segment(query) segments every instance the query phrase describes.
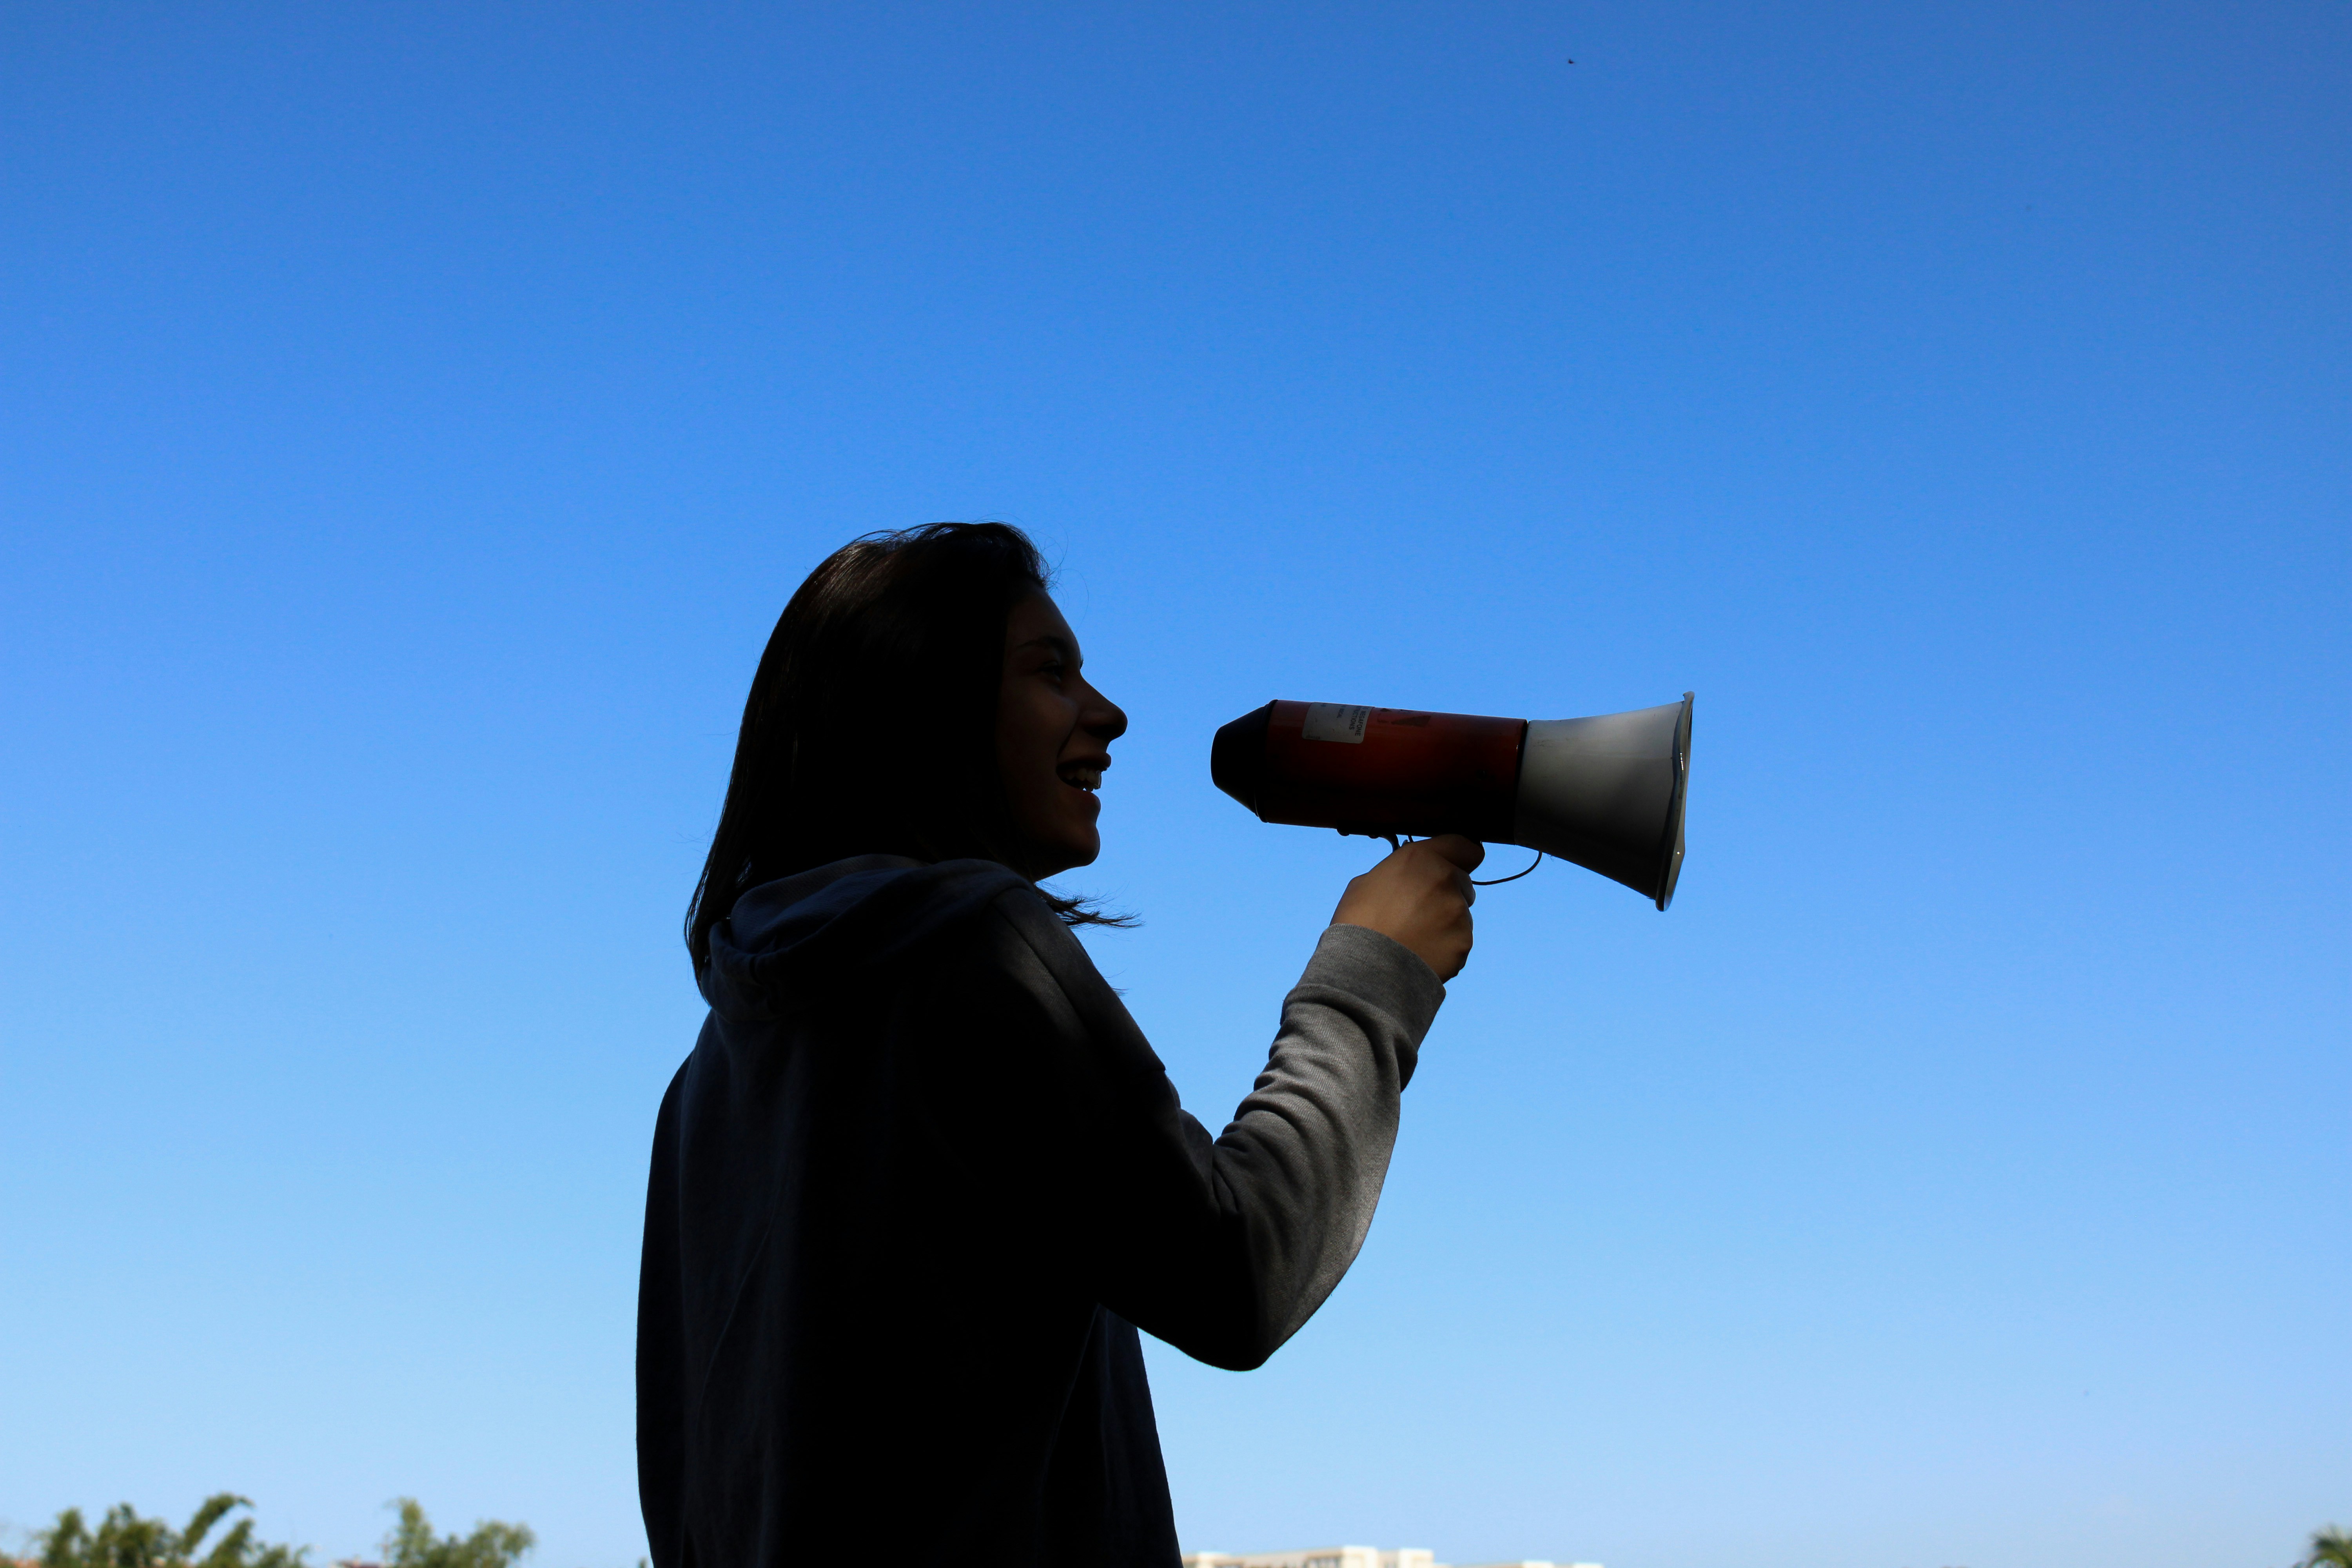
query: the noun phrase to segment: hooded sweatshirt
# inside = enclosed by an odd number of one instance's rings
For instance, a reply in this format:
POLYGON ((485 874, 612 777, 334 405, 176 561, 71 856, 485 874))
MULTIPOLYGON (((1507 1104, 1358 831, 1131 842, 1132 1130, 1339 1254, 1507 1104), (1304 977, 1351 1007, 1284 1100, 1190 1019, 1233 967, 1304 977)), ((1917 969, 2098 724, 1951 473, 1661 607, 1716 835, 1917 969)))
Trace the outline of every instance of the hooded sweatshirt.
POLYGON ((698 982, 711 1011, 662 1103, 655 1136, 642 1268, 636 1377, 641 1497, 655 1568, 758 1568, 856 1562, 1175 1566, 1178 1545, 1137 1329, 1223 1369, 1257 1367, 1317 1310, 1357 1255, 1374 1211, 1418 1047, 1445 993, 1425 963, 1390 938, 1360 927, 1331 926, 1288 997, 1265 1071, 1218 1137, 1183 1111, 1164 1068, 1112 989, 1034 887, 1000 864, 874 856, 845 860, 749 890, 714 928, 698 982))

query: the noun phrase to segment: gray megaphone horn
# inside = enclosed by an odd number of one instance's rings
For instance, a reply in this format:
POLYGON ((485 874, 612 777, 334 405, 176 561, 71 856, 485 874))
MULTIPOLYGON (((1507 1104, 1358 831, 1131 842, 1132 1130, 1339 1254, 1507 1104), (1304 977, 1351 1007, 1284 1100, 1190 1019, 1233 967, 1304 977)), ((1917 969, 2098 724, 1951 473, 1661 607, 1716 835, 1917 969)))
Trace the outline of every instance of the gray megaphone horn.
POLYGON ((1539 721, 1277 700, 1221 728, 1213 745, 1212 773, 1217 785, 1266 822, 1336 828, 1343 833, 1391 837, 1458 832, 1484 841, 1512 843, 1585 867, 1652 898, 1662 911, 1672 900, 1682 864, 1693 697, 1687 692, 1679 703, 1586 718, 1539 721))

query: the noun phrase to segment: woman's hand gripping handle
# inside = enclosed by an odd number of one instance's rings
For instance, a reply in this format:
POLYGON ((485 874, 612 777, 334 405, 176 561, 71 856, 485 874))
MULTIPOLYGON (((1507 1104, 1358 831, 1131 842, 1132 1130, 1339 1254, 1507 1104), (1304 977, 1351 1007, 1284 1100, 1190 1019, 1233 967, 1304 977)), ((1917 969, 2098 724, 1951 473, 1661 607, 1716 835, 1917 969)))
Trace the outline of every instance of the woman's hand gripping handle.
POLYGON ((1445 835, 1403 845, 1366 873, 1350 880, 1330 923, 1361 926, 1390 937, 1423 959, 1442 982, 1450 981, 1463 969, 1473 944, 1472 904, 1476 895, 1468 875, 1484 861, 1485 847, 1460 835, 1445 835))

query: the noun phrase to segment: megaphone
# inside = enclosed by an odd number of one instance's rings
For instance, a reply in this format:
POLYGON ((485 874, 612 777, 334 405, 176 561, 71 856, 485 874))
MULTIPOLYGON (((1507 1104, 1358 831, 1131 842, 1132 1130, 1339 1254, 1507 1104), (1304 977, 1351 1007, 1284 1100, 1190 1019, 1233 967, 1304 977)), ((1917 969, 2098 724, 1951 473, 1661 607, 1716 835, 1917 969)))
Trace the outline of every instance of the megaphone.
POLYGON ((1210 763, 1215 784, 1266 822, 1337 828, 1340 833, 1388 837, 1458 833, 1487 842, 1509 842, 1576 863, 1651 897, 1662 912, 1671 902, 1681 868, 1693 697, 1688 691, 1678 703, 1588 718, 1535 721, 1278 700, 1219 729, 1210 763))

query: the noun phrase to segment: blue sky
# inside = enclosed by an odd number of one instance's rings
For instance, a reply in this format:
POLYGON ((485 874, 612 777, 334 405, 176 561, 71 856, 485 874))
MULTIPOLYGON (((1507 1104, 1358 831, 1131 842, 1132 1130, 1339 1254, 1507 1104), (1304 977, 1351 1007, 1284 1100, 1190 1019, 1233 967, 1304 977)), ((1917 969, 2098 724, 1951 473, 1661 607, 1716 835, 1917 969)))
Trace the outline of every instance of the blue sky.
POLYGON ((1146 921, 1092 941, 1198 1115, 1221 1123, 1363 843, 1256 824, 1208 783, 1213 726, 1275 696, 1556 718, 1698 696, 1687 867, 1672 912, 1567 867, 1487 894, 1477 950, 1428 1043, 1384 1205, 1356 1272, 1269 1368, 1239 1377, 1152 1353, 1183 1542, 1236 1551, 1341 1540, 1643 1568, 2190 1568, 2285 1562, 2314 1526, 2352 1517, 2352 1193, 2347 1181, 2347 99, 2352 17, 2341 5, 15 5, 0 26, 0 1065, 9 1127, 0 1173, 0 1518, 23 1530, 70 1504, 182 1512, 223 1486, 256 1498, 265 1536, 360 1552, 412 1493, 443 1523, 528 1520, 547 1568, 617 1568, 640 1555, 629 1423, 635 1248, 651 1116, 700 1014, 677 933, 759 647, 792 586, 851 534, 941 518, 1006 518, 1048 545, 1096 678, 1135 718, 1106 793, 1107 854, 1076 879, 1146 921))

